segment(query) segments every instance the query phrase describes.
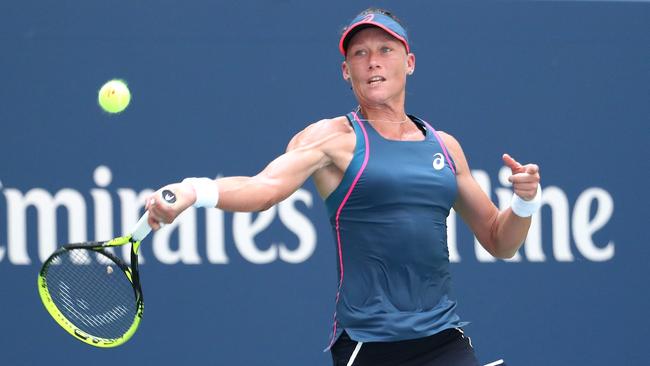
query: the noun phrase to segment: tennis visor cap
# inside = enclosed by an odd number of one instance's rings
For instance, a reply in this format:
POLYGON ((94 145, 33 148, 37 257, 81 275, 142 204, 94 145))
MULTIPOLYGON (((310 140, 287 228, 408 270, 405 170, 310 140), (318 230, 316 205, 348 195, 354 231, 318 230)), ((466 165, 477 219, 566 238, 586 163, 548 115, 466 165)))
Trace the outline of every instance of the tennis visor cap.
POLYGON ((410 49, 406 30, 396 21, 389 16, 379 13, 370 13, 357 16, 344 30, 339 41, 339 50, 342 55, 346 56, 347 47, 350 40, 358 31, 367 27, 372 26, 379 27, 403 43, 406 49, 406 53, 410 53, 410 49))

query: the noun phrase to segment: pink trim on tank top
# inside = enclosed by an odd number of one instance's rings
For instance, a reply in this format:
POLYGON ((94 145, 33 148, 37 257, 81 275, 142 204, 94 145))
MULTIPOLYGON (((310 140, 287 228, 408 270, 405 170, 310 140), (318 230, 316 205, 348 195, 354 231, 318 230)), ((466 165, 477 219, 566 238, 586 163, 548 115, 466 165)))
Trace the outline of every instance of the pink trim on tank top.
MULTIPOLYGON (((344 270, 342 254, 342 245, 340 233, 339 219, 341 212, 354 189, 367 164, 369 156, 369 142, 367 133, 364 125, 361 121, 356 113, 351 112, 355 119, 359 124, 364 134, 365 148, 364 159, 362 164, 349 189, 336 212, 335 221, 335 226, 339 259, 340 273, 339 287, 337 291, 335 304, 338 305, 341 290, 344 278, 344 270)), ((337 329, 336 310, 334 313, 334 322, 332 336, 330 343, 327 349, 331 348, 334 342, 337 329)))

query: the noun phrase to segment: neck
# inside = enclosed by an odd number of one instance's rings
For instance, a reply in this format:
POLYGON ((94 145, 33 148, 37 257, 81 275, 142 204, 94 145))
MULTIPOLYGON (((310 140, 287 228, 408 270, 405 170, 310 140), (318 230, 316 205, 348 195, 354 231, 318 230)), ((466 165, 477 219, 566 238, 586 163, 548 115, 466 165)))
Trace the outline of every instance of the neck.
POLYGON ((403 107, 398 109, 386 108, 359 107, 359 109, 364 119, 365 119, 371 122, 375 122, 379 124, 401 124, 406 123, 409 119, 405 112, 403 107))

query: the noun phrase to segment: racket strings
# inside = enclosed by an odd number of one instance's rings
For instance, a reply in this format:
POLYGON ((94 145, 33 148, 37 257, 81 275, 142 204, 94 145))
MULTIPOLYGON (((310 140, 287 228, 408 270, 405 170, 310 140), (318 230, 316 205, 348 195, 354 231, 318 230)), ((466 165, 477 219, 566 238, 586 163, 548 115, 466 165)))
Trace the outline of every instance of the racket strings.
MULTIPOLYGON (((46 280, 48 289, 54 303, 62 314, 82 331, 98 338, 112 339, 120 337, 125 334, 130 327, 136 315, 136 303, 135 294, 132 285, 120 267, 111 261, 107 265, 105 260, 98 260, 88 254, 96 252, 84 249, 73 249, 62 253, 53 260, 47 271, 46 280), (88 261, 89 256, 92 260, 88 261)), ((98 253, 99 257, 109 258, 98 253)))

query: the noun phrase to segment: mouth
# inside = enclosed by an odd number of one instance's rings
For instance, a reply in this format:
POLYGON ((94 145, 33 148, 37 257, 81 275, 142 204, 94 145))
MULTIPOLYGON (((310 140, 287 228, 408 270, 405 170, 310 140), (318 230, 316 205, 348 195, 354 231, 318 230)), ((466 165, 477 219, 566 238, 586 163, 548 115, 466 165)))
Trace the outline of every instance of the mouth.
POLYGON ((367 84, 372 86, 377 85, 378 85, 382 82, 386 81, 386 79, 382 76, 374 76, 369 79, 368 78, 367 84))

